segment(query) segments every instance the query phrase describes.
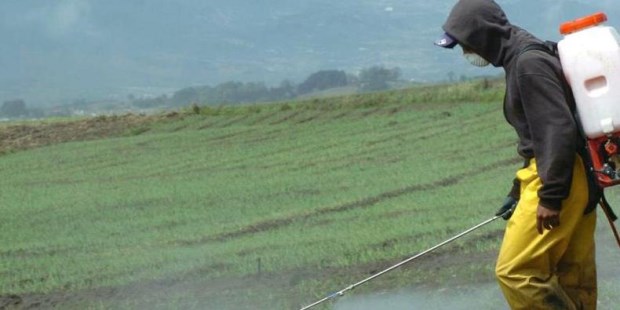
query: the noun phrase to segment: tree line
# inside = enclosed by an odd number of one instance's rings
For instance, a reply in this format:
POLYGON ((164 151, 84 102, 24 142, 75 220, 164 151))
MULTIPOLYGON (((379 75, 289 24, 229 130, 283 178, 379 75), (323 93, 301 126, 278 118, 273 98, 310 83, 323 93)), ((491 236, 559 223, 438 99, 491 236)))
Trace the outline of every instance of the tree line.
MULTIPOLYGON (((152 98, 136 98, 130 94, 125 103, 137 108, 154 108, 186 106, 190 104, 211 105, 241 104, 246 103, 281 101, 292 99, 312 93, 340 87, 352 87, 358 91, 378 91, 390 88, 390 84, 399 80, 401 76, 400 68, 386 68, 382 66, 374 66, 362 70, 357 74, 349 74, 341 70, 322 70, 311 74, 303 82, 296 84, 288 80, 284 80, 277 87, 268 87, 264 82, 245 82, 231 81, 212 86, 205 86, 189 87, 178 90, 171 95, 163 95, 152 98)), ((24 100, 19 99, 4 101, 0 108, 0 118, 36 118, 54 115, 70 115, 78 110, 86 109, 89 103, 84 100, 79 100, 68 106, 57 107, 51 111, 35 108, 29 108, 24 100)))
POLYGON ((44 112, 40 109, 28 108, 25 101, 21 99, 10 100, 4 101, 0 108, 0 117, 10 118, 31 117, 36 118, 44 116, 44 112))
POLYGON ((268 87, 264 82, 245 82, 231 81, 212 86, 199 86, 183 88, 175 92, 170 96, 163 95, 155 98, 139 99, 133 99, 132 105, 142 108, 169 106, 185 106, 191 103, 213 105, 235 104, 278 101, 291 99, 311 93, 328 89, 351 86, 360 91, 378 91, 388 89, 391 83, 399 80, 401 76, 401 70, 397 68, 386 68, 382 66, 375 66, 361 70, 358 75, 349 74, 341 70, 323 70, 310 74, 301 84, 295 84, 289 80, 285 80, 275 87, 268 87))

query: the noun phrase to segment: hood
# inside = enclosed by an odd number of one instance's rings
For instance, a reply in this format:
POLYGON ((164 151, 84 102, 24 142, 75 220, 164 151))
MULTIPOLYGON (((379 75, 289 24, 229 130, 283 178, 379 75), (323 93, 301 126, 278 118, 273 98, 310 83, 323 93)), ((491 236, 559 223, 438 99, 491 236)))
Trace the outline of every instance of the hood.
POLYGON ((524 30, 510 23, 504 12, 498 4, 492 0, 459 0, 450 13, 445 23, 442 28, 447 33, 454 38, 461 44, 467 47, 490 62, 497 67, 503 66, 510 62, 511 59, 518 54, 520 47, 531 42, 542 42, 524 30))

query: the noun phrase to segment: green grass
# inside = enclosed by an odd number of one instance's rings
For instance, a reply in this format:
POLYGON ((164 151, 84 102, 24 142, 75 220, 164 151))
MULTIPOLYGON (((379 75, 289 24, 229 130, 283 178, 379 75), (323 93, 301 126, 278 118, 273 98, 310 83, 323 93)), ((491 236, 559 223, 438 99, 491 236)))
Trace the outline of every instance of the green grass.
MULTIPOLYGON (((383 93, 243 107, 202 108, 199 114, 186 113, 182 117, 148 124, 148 130, 131 131, 120 137, 91 141, 66 143, 0 156, 0 204, 2 233, 0 237, 0 295, 63 296, 61 305, 70 308, 113 308, 280 309, 295 308, 367 276, 370 270, 380 270, 490 217, 508 190, 519 160, 515 154, 516 138, 504 120, 499 102, 453 103, 454 97, 485 96, 484 91, 462 91, 458 87, 477 90, 476 82, 459 86, 415 89, 383 93), (437 96, 434 100, 426 99, 426 92, 437 96)), ((370 285, 358 289, 359 293, 417 285, 424 287, 492 281, 492 264, 501 238, 502 223, 498 222, 441 252, 380 278, 370 285), (448 262, 443 268, 436 260, 448 262)))

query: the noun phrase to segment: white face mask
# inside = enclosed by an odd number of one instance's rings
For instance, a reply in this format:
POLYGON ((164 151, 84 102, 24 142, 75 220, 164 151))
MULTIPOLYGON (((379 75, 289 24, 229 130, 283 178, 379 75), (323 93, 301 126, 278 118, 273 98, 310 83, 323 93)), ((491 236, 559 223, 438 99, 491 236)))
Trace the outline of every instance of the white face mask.
POLYGON ((475 53, 468 52, 464 52, 463 56, 465 57, 467 61, 471 63, 472 65, 480 67, 484 67, 490 64, 490 62, 486 60, 482 57, 475 53))

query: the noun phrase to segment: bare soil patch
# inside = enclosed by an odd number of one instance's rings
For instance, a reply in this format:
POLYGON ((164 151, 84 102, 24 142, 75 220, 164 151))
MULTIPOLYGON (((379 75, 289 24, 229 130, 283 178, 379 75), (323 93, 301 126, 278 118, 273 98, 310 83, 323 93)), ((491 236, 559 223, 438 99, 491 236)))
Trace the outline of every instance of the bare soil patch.
POLYGON ((55 144, 74 141, 81 141, 101 139, 124 135, 125 134, 139 134, 149 130, 148 125, 154 121, 182 117, 178 114, 172 115, 151 116, 141 115, 128 114, 120 116, 100 116, 86 119, 47 123, 43 122, 39 123, 8 125, 0 127, 0 154, 4 154, 24 150, 55 144))

